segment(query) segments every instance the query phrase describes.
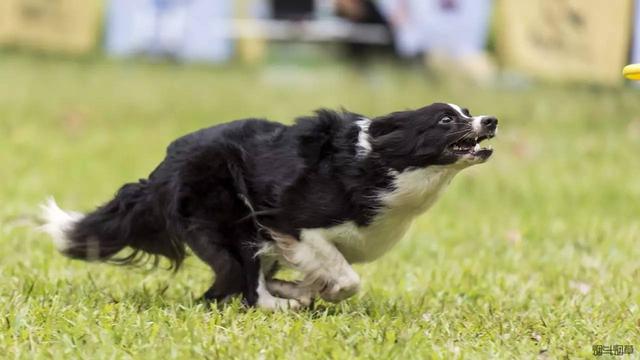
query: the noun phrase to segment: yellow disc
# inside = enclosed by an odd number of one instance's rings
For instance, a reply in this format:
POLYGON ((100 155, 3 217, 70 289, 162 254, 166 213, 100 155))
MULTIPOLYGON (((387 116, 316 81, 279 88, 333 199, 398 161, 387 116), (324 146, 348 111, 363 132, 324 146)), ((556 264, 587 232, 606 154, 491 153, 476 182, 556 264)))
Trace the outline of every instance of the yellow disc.
POLYGON ((640 80, 640 64, 632 64, 625 66, 623 70, 623 75, 627 78, 633 80, 640 80))

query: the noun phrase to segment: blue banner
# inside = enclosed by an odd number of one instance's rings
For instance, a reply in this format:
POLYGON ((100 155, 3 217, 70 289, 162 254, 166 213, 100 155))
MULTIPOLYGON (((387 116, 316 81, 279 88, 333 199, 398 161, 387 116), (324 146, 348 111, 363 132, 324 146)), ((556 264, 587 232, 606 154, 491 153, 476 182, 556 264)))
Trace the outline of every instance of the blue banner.
POLYGON ((108 53, 115 56, 149 55, 154 56, 165 56, 187 61, 219 62, 227 60, 231 57, 233 48, 230 38, 230 27, 229 22, 232 10, 232 2, 228 0, 110 0, 107 17, 106 48, 108 53))
POLYGON ((484 50, 488 34, 490 17, 492 9, 492 0, 381 0, 380 4, 383 12, 394 29, 395 38, 398 52, 405 56, 413 56, 423 53, 434 51, 452 57, 459 57, 478 54, 484 50))
POLYGON ((632 63, 640 63, 640 0, 636 0, 635 5, 635 18, 634 29, 632 49, 632 63))

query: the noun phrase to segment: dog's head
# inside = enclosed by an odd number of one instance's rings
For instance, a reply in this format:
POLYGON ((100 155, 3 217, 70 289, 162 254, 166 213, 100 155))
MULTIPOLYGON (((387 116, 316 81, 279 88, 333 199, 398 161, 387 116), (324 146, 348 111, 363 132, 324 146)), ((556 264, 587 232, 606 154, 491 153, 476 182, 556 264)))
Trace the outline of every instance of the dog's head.
POLYGON ((485 162, 493 153, 493 149, 480 147, 479 143, 486 139, 494 137, 496 133, 498 121, 496 117, 485 115, 472 117, 468 110, 453 104, 436 103, 416 110, 396 112, 373 120, 369 128, 373 149, 379 155, 380 159, 393 169, 400 171, 410 167, 426 167, 432 165, 448 165, 464 167, 485 162))

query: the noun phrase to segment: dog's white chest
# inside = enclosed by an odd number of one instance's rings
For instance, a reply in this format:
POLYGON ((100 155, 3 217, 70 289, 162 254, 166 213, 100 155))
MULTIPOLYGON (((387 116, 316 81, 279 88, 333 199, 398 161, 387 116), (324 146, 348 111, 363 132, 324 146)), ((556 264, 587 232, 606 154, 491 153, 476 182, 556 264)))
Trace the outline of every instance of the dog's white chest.
POLYGON ((396 175, 395 184, 395 190, 380 194, 380 198, 385 207, 368 226, 360 227, 352 222, 348 222, 328 228, 308 229, 303 230, 301 236, 320 236, 334 244, 343 255, 350 263, 365 262, 377 259, 393 247, 407 232, 416 216, 426 211, 437 199, 439 195, 450 181, 457 171, 446 167, 433 166, 425 169, 407 171, 396 175))
POLYGON ((413 221, 413 216, 402 218, 395 216, 392 217, 386 216, 365 227, 359 227, 355 223, 351 222, 344 223, 327 229, 315 229, 305 230, 319 233, 319 234, 333 244, 343 255, 349 263, 368 262, 378 258, 394 246, 405 234, 413 221))

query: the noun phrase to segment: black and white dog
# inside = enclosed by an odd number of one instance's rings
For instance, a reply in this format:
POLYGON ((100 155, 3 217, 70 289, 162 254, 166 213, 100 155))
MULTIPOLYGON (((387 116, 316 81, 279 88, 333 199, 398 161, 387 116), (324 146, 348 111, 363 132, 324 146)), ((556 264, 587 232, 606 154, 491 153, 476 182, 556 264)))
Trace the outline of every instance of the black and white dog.
POLYGON ((125 184, 112 200, 86 215, 63 211, 51 200, 43 206, 44 230, 50 234, 61 252, 70 258, 130 263, 138 261, 147 254, 169 258, 177 270, 184 258, 187 246, 215 272, 215 282, 204 295, 204 299, 220 301, 239 293, 247 304, 268 309, 297 308, 309 305, 316 296, 336 302, 354 295, 360 287, 360 279, 349 264, 372 261, 387 252, 406 232, 414 218, 427 210, 454 176, 466 167, 487 161, 493 150, 480 147, 479 142, 495 135, 498 120, 492 116, 471 116, 467 110, 453 104, 437 103, 416 110, 396 112, 372 120, 354 113, 320 110, 313 116, 299 118, 293 126, 257 119, 239 120, 194 132, 176 140, 168 148, 166 157, 146 180, 125 184), (273 278, 279 265, 296 270, 302 275, 300 281, 288 282, 273 278), (114 256, 126 246, 134 250, 127 257, 114 256))

